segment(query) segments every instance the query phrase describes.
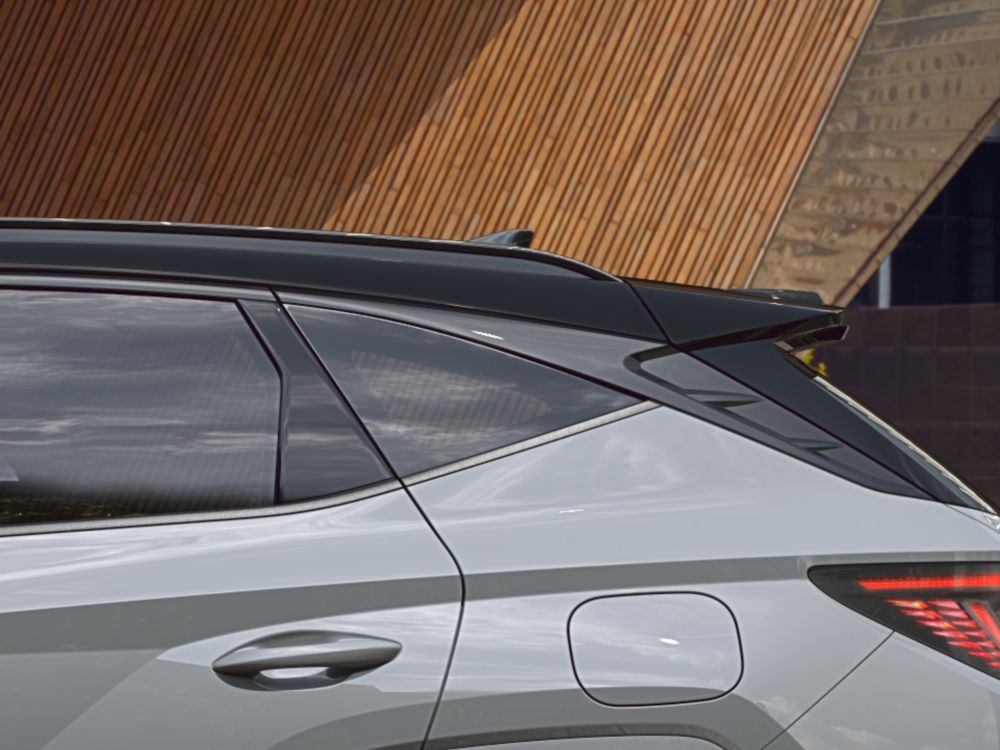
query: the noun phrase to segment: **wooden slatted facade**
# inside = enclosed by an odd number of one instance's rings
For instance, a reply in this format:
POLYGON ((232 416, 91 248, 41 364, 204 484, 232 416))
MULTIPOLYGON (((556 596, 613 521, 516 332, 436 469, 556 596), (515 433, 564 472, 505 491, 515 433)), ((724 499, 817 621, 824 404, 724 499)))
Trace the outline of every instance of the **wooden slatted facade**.
POLYGON ((149 219, 335 228, 356 231, 462 238, 514 225, 535 227, 538 246, 585 260, 619 273, 724 286, 745 283, 775 224, 877 1, 873 0, 615 0, 170 0, 0 0, 0 214, 149 219))

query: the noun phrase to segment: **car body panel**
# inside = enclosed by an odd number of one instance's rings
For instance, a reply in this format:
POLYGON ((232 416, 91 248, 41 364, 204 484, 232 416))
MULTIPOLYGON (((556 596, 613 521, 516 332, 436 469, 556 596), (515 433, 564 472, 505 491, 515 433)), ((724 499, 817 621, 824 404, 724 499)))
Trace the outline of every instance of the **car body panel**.
POLYGON ((850 747, 890 750, 993 750, 1000 745, 1000 681, 895 633, 891 638, 806 714, 767 750, 839 750, 850 747))
POLYGON ((805 574, 813 564, 852 560, 954 558, 957 550, 970 559, 996 558, 999 547, 994 532, 939 503, 883 494, 865 489, 697 419, 666 408, 657 408, 472 468, 413 485, 410 491, 456 556, 466 577, 467 601, 453 663, 431 735, 431 749, 554 738, 571 726, 575 736, 615 736, 621 734, 685 734, 743 750, 764 747, 889 637, 890 630, 836 603, 811 584, 805 574), (575 679, 565 631, 572 611, 583 602, 602 595, 695 592, 715 597, 732 611, 739 628, 745 663, 744 674, 732 692, 714 700, 666 706, 609 707, 590 699, 575 679))
POLYGON ((396 491, 352 503, 280 516, 4 537, 0 542, 0 714, 6 747, 88 750, 194 747, 256 749, 333 747, 346 735, 354 748, 418 748, 424 738, 443 680, 459 617, 461 586, 455 563, 404 492, 396 491), (311 629, 390 638, 404 646, 393 662, 328 687, 305 690, 258 690, 232 686, 211 670, 213 661, 230 650, 262 636, 311 629))
POLYGON ((983 524, 995 532, 1000 536, 1000 517, 994 513, 960 506, 948 506, 953 510, 974 519, 978 522, 983 524))
POLYGON ((845 609, 803 581, 670 586, 581 590, 561 594, 503 595, 504 585, 492 576, 470 579, 462 626, 441 704, 432 729, 430 746, 433 750, 564 737, 568 731, 574 736, 615 737, 634 734, 688 735, 706 739, 726 748, 762 748, 886 638, 890 631, 845 609), (658 706, 623 707, 604 705, 588 696, 575 677, 565 630, 568 618, 581 600, 620 593, 642 594, 687 593, 693 590, 725 600, 740 624, 746 662, 743 678, 730 693, 713 700, 658 706), (821 652, 812 649, 816 631, 826 629, 838 634, 821 652), (780 610, 794 612, 794 619, 774 616, 780 610), (802 664, 802 654, 808 650, 808 665, 802 664))

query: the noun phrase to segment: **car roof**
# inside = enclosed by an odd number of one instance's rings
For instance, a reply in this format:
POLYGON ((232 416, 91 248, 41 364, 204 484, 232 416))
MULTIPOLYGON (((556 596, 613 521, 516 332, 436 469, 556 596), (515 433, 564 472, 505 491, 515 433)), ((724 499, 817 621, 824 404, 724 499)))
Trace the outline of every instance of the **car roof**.
POLYGON ((631 287, 617 277, 570 258, 521 247, 498 245, 480 241, 454 241, 313 230, 175 223, 64 219, 0 218, 0 273, 31 273, 91 275, 262 285, 278 289, 358 295, 456 307, 517 316, 662 341, 664 335, 631 287))

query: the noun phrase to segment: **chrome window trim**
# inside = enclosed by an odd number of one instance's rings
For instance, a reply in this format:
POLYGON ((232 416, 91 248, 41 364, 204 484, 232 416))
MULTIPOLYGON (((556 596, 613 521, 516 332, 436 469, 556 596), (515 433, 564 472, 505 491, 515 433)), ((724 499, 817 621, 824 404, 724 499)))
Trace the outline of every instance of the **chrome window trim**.
POLYGON ((59 291, 102 292, 113 293, 118 292, 199 299, 226 300, 249 299, 276 302, 276 298, 269 288, 262 287, 229 285, 192 282, 157 281, 125 277, 81 276, 41 273, 37 274, 18 274, 0 273, 0 288, 14 288, 59 291))
POLYGON ((261 518, 313 511, 341 505, 365 499, 403 488, 397 480, 388 480, 374 485, 316 499, 282 505, 274 505, 257 508, 244 508, 220 511, 211 511, 127 517, 48 523, 0 525, 0 537, 151 526, 158 526, 239 519, 261 518))
POLYGON ((658 408, 665 408, 661 404, 651 401, 643 401, 621 409, 499 448, 424 471, 402 477, 403 484, 408 487, 489 462, 596 428, 658 408))

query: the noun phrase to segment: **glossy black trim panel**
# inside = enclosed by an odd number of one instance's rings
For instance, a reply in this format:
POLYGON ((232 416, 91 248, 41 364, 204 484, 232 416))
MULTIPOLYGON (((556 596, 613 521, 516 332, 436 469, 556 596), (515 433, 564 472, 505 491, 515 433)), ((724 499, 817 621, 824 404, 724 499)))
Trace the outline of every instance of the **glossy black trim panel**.
POLYGON ((811 380, 814 375, 772 341, 750 341, 694 351, 694 356, 785 407, 802 418, 854 448, 933 498, 947 503, 983 509, 977 504, 940 480, 926 467, 893 444, 850 408, 811 380))
POLYGON ((664 349, 642 352, 628 363, 631 368, 687 400, 710 410, 710 414, 702 418, 751 438, 833 474, 878 491, 924 499, 932 499, 914 483, 892 471, 819 425, 813 424, 777 401, 764 395, 687 353, 664 349))
POLYGON ((482 454, 634 405, 636 398, 548 366, 537 364, 483 345, 409 324, 366 315, 291 305, 287 311, 319 358, 398 475, 414 474, 482 454))
POLYGON ((556 325, 512 316, 505 316, 420 304, 413 304, 342 295, 324 295, 278 292, 277 296, 284 305, 298 305, 356 313, 446 333, 458 338, 514 354, 526 359, 587 378, 603 385, 613 385, 631 395, 638 395, 634 388, 630 388, 628 374, 623 368, 624 361, 634 352, 661 345, 661 341, 631 337, 556 325))
POLYGON ((280 430, 280 470, 278 504, 294 503, 388 480, 394 476, 360 424, 281 307, 275 303, 247 301, 240 303, 240 307, 280 368, 283 399, 280 430))
POLYGON ((179 297, 195 299, 226 300, 246 299, 275 301, 275 294, 268 287, 203 284, 195 283, 153 281, 125 278, 106 278, 89 276, 52 275, 44 274, 0 274, 0 287, 47 290, 120 293, 179 297))
POLYGON ((128 225, 111 228, 99 223, 92 229, 80 229, 76 223, 60 229, 0 228, 0 272, 117 276, 254 285, 265 284, 279 289, 352 293, 476 309, 552 321, 568 325, 656 339, 661 337, 659 329, 631 288, 614 277, 581 264, 553 263, 549 255, 525 249, 510 253, 497 246, 334 235, 272 232, 199 229, 197 233, 138 231, 128 225))
POLYGON ((769 300, 753 294, 632 280, 630 284, 660 325, 670 343, 687 350, 743 341, 802 338, 832 329, 840 330, 841 338, 846 329, 843 322, 843 310, 839 308, 785 303, 769 300))
POLYGON ((392 479, 372 485, 308 501, 257 508, 141 516, 132 516, 94 520, 18 525, 0 525, 0 537, 84 531, 149 526, 155 526, 255 518, 309 512, 369 498, 403 488, 399 481, 392 479))

